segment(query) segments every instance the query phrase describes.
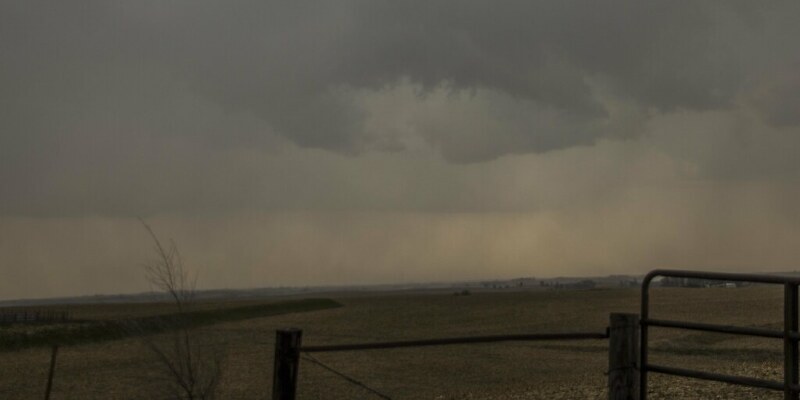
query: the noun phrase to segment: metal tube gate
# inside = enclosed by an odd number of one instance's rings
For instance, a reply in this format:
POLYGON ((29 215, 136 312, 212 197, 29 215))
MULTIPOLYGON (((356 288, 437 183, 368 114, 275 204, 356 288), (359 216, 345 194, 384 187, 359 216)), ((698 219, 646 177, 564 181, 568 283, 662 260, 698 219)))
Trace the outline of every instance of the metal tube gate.
POLYGON ((800 388, 798 362, 798 342, 800 338, 798 331, 798 285, 800 285, 800 277, 791 277, 767 275, 722 273, 675 270, 654 270, 645 277, 642 284, 641 315, 640 390, 640 400, 647 400, 647 382, 648 372, 652 372, 685 377, 729 383, 738 385, 784 391, 784 400, 800 400, 800 388), (782 331, 767 329, 652 319, 649 318, 649 285, 655 277, 666 277, 777 284, 784 286, 784 322, 782 331), (683 329, 741 335, 782 339, 784 344, 784 377, 783 382, 714 373, 656 365, 648 362, 648 331, 651 326, 683 329))

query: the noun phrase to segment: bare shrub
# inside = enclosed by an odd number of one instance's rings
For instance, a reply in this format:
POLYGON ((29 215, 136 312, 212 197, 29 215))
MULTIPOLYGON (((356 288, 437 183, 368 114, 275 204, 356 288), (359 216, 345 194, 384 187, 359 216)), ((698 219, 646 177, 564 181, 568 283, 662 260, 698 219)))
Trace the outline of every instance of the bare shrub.
POLYGON ((176 308, 176 312, 160 320, 164 325, 165 334, 144 336, 144 344, 152 351, 160 366, 160 390, 162 395, 170 399, 191 400, 210 400, 214 398, 221 374, 220 361, 220 352, 204 340, 200 330, 192 328, 191 311, 195 298, 196 276, 191 277, 173 240, 169 240, 167 247, 144 220, 140 220, 153 241, 155 257, 143 266, 148 281, 156 289, 165 293, 176 308))

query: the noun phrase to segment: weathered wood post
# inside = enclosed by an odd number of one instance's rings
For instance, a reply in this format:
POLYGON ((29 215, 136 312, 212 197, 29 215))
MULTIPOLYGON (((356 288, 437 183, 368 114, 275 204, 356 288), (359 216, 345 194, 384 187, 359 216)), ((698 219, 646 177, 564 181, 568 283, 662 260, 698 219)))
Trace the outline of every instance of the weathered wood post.
POLYGON ((55 368, 56 364, 56 359, 58 351, 58 345, 53 345, 52 350, 49 370, 48 377, 45 394, 45 400, 49 400, 52 388, 53 381, 55 368))
POLYGON ((610 316, 609 341, 608 400, 639 400, 639 337, 639 316, 635 314, 612 313, 610 316))
POLYGON ((294 328, 277 330, 276 335, 274 363, 273 386, 272 400, 295 400, 296 393, 302 330, 294 328))

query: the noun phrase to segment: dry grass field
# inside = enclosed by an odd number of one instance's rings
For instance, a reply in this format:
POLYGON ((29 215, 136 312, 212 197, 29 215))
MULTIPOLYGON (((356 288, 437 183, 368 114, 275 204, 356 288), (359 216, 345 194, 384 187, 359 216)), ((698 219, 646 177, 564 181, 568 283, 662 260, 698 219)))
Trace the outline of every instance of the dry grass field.
MULTIPOLYGON (((638 312, 639 293, 637 289, 604 289, 600 290, 476 292, 468 296, 454 296, 448 291, 342 294, 327 294, 345 307, 228 322, 201 328, 207 343, 223 352, 223 373, 219 389, 219 399, 268 399, 270 395, 274 330, 288 326, 303 328, 304 344, 311 345, 455 336, 572 331, 604 331, 610 312, 638 312)), ((397 399, 604 399, 607 363, 607 341, 603 340, 563 342, 518 342, 316 354, 317 359, 397 399)), ((162 376, 154 359, 137 338, 65 347, 60 350, 52 399, 154 399, 162 376)), ((651 334, 652 361, 662 364, 781 380, 782 346, 779 340, 756 339, 655 328, 651 334)), ((653 294, 653 317, 754 326, 778 324, 782 317, 782 289, 765 286, 734 289, 654 289, 653 294)), ((48 348, 34 348, 0 352, 0 399, 34 399, 43 397, 49 359, 48 348)), ((782 393, 743 389, 727 385, 651 375, 652 399, 781 399, 782 393)), ((363 399, 378 398, 305 360, 300 367, 299 399, 363 399)), ((86 318, 121 318, 159 313, 159 306, 113 305, 72 310, 86 318)), ((236 306, 237 302, 203 305, 208 308, 236 306)))

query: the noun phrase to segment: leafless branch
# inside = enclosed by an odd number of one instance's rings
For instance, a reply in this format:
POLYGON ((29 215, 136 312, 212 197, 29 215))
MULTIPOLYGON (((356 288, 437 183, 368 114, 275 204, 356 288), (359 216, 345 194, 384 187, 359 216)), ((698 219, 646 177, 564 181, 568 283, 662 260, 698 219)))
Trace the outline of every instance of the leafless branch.
POLYGON ((198 338, 199 332, 181 324, 187 323, 187 310, 194 300, 196 277, 190 277, 189 271, 185 267, 180 253, 174 241, 170 240, 166 247, 148 223, 139 219, 153 241, 155 257, 144 265, 145 276, 149 283, 166 294, 177 307, 177 322, 170 333, 171 337, 169 341, 157 341, 151 337, 146 338, 145 343, 162 367, 171 397, 183 400, 212 400, 221 374, 219 353, 210 348, 201 346, 198 338))

